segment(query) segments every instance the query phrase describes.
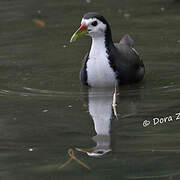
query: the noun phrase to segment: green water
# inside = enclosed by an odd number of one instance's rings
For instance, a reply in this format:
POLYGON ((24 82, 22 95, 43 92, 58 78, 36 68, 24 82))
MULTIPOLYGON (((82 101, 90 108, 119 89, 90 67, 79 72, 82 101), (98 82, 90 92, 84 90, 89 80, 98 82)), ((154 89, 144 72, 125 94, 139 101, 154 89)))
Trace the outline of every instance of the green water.
POLYGON ((45 1, 25 0, 0 0, 0 7, 0 121, 0 180, 27 180, 91 179, 104 180, 125 179, 180 180, 180 135, 179 131, 180 121, 177 113, 180 113, 180 76, 179 72, 180 66, 180 4, 169 0, 113 0, 109 1, 61 0, 45 1), (125 33, 130 34, 135 41, 135 46, 143 58, 146 68, 146 75, 144 81, 137 85, 119 87, 117 103, 118 120, 114 117, 111 109, 112 99, 112 91, 103 89, 99 90, 92 90, 82 87, 79 80, 79 72, 81 64, 81 60, 90 47, 90 39, 86 37, 79 39, 73 44, 69 44, 70 37, 79 25, 82 15, 90 11, 97 11, 104 15, 111 24, 114 41, 118 42, 125 33), (77 158, 89 165, 92 170, 87 170, 74 161, 64 168, 58 171, 58 167, 69 159, 67 152, 68 148, 73 148, 77 158), (99 148, 109 150, 102 156, 98 157, 90 156, 85 153, 76 151, 75 148, 90 148, 95 151, 99 148), (33 19, 39 19, 45 22, 45 26, 41 27, 34 23, 33 19), (150 121, 150 125, 143 127, 144 120, 150 121), (157 118, 161 119, 157 124, 157 118))

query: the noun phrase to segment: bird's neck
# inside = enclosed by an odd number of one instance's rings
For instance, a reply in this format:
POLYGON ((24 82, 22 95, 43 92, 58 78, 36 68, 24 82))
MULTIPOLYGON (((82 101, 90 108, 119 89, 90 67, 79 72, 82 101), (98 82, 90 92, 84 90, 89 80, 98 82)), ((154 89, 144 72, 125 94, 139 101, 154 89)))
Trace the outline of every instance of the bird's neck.
POLYGON ((96 56, 96 58, 99 54, 104 53, 108 53, 109 55, 110 50, 114 48, 114 44, 112 40, 111 30, 112 29, 108 28, 104 35, 105 36, 93 37, 92 38, 92 43, 90 52, 90 56, 96 56))
POLYGON ((97 37, 93 38, 92 36, 92 43, 90 52, 89 56, 90 54, 90 57, 97 57, 101 55, 102 54, 106 53, 107 51, 106 45, 105 42, 105 36, 100 36, 102 37, 97 37))
POLYGON ((107 56, 113 47, 114 49, 114 43, 113 45, 112 38, 110 37, 105 36, 101 36, 99 37, 95 37, 93 38, 92 36, 92 42, 89 56, 93 58, 94 57, 98 57, 104 54, 107 54, 107 56))
POLYGON ((114 45, 112 38, 111 28, 110 28, 109 24, 107 24, 107 28, 105 34, 105 45, 108 51, 109 51, 114 48, 115 48, 114 45))

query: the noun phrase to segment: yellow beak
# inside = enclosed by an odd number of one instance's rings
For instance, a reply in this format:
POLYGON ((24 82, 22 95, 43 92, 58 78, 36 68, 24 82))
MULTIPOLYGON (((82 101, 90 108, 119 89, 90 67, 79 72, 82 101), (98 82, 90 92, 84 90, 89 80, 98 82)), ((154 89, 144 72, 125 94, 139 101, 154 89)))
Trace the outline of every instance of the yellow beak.
POLYGON ((71 43, 77 41, 75 40, 79 38, 79 37, 84 35, 88 33, 87 28, 85 23, 83 23, 79 28, 72 36, 70 42, 71 43))

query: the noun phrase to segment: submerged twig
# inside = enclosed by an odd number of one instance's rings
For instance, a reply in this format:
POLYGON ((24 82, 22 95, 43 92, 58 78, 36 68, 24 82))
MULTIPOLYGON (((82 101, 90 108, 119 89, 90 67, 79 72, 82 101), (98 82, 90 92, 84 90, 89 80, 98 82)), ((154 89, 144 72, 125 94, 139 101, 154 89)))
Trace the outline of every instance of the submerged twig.
POLYGON ((32 20, 37 26, 42 27, 44 27, 46 25, 44 21, 43 21, 39 19, 35 18, 32 20))
POLYGON ((73 159, 79 164, 84 167, 90 170, 91 168, 87 165, 75 157, 73 159))
POLYGON ((69 159, 69 160, 64 163, 64 164, 57 168, 59 169, 59 170, 67 166, 72 160, 72 158, 69 159))
POLYGON ((68 154, 70 157, 71 158, 58 168, 60 170, 65 167, 73 160, 74 160, 79 164, 84 167, 90 170, 91 168, 87 165, 75 157, 74 152, 72 148, 68 149, 68 154))
POLYGON ((117 120, 118 118, 117 111, 116 106, 117 106, 116 102, 117 90, 117 85, 115 82, 115 88, 113 96, 113 104, 112 105, 114 114, 116 118, 117 120))

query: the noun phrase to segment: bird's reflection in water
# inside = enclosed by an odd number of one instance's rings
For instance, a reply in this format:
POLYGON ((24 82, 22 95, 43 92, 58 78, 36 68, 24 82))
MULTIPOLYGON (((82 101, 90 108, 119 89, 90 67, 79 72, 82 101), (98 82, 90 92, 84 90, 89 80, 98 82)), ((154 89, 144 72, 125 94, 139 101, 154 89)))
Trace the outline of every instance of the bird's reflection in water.
POLYGON ((95 132, 96 132, 96 136, 95 136, 92 138, 96 144, 96 146, 90 149, 82 150, 81 148, 82 151, 87 153, 90 157, 91 156, 97 157, 102 156, 111 151, 111 138, 110 131, 111 127, 112 111, 113 93, 113 89, 100 89, 90 88, 88 97, 89 99, 89 112, 93 120, 95 132))
POLYGON ((111 140, 110 133, 112 114, 112 109, 113 93, 113 89, 97 89, 91 88, 93 89, 89 89, 89 112, 92 117, 94 123, 94 127, 97 135, 93 137, 93 139, 96 143, 96 146, 92 148, 92 152, 87 152, 89 156, 101 156, 105 154, 110 151, 111 151, 111 140))
MULTIPOLYGON (((113 99, 114 88, 106 89, 90 88, 88 93, 89 107, 89 112, 93 120, 94 126, 94 127, 96 134, 92 139, 96 144, 96 146, 89 149, 81 149, 77 148, 77 150, 85 152, 90 156, 96 157, 100 157, 104 155, 112 150, 111 145, 111 122, 113 115, 115 118, 112 107, 113 99)), ((132 86, 133 87, 129 87, 124 91, 118 90, 118 98, 117 96, 118 102, 118 123, 120 119, 122 119, 120 120, 126 119, 137 114, 138 112, 137 107, 140 101, 141 97, 141 88, 132 86)))

